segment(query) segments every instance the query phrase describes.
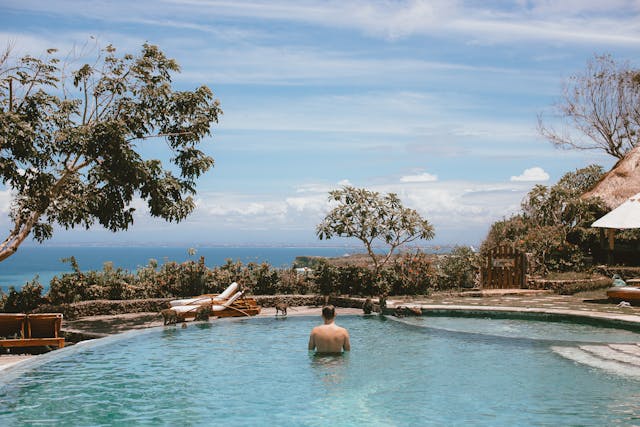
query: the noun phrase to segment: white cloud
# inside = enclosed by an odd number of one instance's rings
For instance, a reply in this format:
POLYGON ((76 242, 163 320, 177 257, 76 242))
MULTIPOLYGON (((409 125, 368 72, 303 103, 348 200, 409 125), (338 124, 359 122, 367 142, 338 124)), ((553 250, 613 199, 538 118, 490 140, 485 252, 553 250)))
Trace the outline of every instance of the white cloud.
POLYGON ((595 43, 634 44, 640 42, 640 35, 634 23, 637 18, 638 6, 634 1, 624 0, 598 5, 594 2, 573 1, 562 6, 546 1, 526 2, 508 9, 496 7, 490 3, 438 0, 409 0, 394 2, 365 0, 345 2, 336 0, 319 2, 257 1, 250 3, 234 3, 223 0, 195 1, 180 0, 164 3, 182 8, 184 13, 196 6, 201 14, 280 21, 289 21, 328 27, 355 29, 373 36, 394 39, 418 35, 459 35, 475 40, 510 43, 515 39, 535 41, 539 40, 555 42, 562 41, 587 44, 595 43), (627 12, 624 17, 619 11, 627 12))
POLYGON ((423 173, 415 175, 410 175, 404 176, 400 178, 400 181, 406 183, 432 182, 437 181, 438 178, 437 175, 430 174, 426 172, 423 173))
POLYGON ((322 194, 313 196, 303 197, 288 197, 285 199, 287 207, 291 208, 296 211, 299 212, 317 213, 321 212, 326 208, 327 204, 327 197, 323 192, 322 194))
POLYGON ((525 170, 521 175, 517 176, 511 176, 510 181, 517 182, 533 182, 546 181, 550 178, 549 174, 539 167, 533 167, 525 170))
MULTIPOLYGON (((400 183, 395 182, 366 185, 368 189, 382 193, 397 193, 405 206, 415 209, 436 227, 436 231, 472 229, 475 236, 484 234, 491 223, 517 211, 522 199, 532 186, 526 182, 496 183, 481 183, 466 181, 433 181, 428 187, 417 181, 400 183)), ((215 235, 216 230, 238 229, 247 230, 277 230, 285 227, 312 232, 332 205, 328 199, 325 184, 303 184, 305 191, 301 193, 294 190, 289 194, 278 196, 274 195, 234 194, 226 193, 204 194, 198 204, 198 209, 186 222, 210 230, 207 235, 215 235)))
MULTIPOLYGON (((78 9, 76 1, 64 0, 45 2, 37 0, 24 0, 9 7, 65 16, 85 17, 92 20, 153 26, 177 27, 196 32, 218 35, 223 39, 234 27, 222 31, 216 26, 205 24, 212 21, 223 21, 226 26, 241 19, 280 22, 290 22, 332 28, 352 29, 376 37, 395 39, 419 35, 463 37, 471 41, 509 43, 515 40, 562 42, 581 44, 611 43, 617 45, 632 45, 640 42, 640 32, 636 24, 640 7, 635 0, 591 1, 572 0, 568 1, 537 1, 517 2, 504 7, 504 2, 482 2, 443 0, 403 0, 391 2, 382 0, 325 1, 259 0, 248 2, 230 2, 226 0, 165 0, 159 6, 157 1, 115 2, 91 2, 78 9)), ((237 30, 240 37, 248 37, 243 31, 237 30)))

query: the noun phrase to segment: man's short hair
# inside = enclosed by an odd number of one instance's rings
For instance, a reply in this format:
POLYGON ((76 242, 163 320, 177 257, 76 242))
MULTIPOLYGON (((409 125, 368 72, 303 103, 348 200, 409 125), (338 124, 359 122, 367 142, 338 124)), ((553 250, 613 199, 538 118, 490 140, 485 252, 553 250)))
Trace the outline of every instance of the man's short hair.
POLYGON ((326 305, 328 306, 324 306, 322 310, 322 316, 327 319, 331 319, 335 317, 336 313, 335 312, 335 307, 332 305, 326 305))

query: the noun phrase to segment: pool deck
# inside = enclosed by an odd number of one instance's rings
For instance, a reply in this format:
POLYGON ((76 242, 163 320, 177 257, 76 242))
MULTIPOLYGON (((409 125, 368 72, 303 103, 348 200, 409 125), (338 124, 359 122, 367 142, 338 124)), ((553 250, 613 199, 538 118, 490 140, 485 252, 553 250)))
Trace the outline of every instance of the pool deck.
MULTIPOLYGON (((608 301, 604 290, 581 294, 564 296, 551 293, 547 291, 536 291, 515 289, 478 291, 465 293, 440 293, 424 298, 389 298, 386 305, 391 309, 402 305, 411 306, 420 306, 423 312, 437 314, 456 312, 461 313, 505 313, 546 315, 615 323, 640 329, 640 307, 619 307, 614 303, 608 301)), ((129 314, 87 317, 72 321, 63 321, 62 330, 82 335, 86 338, 98 338, 123 332, 128 330, 162 326, 162 320, 157 313, 131 313, 129 314)), ((29 355, 3 354, 0 358, 0 372, 36 356, 29 355)), ((321 307, 290 307, 288 316, 312 315, 320 317, 321 307)), ((361 314, 363 310, 354 308, 337 308, 337 315, 361 314)), ((264 308, 259 317, 275 317, 275 308, 264 308)))

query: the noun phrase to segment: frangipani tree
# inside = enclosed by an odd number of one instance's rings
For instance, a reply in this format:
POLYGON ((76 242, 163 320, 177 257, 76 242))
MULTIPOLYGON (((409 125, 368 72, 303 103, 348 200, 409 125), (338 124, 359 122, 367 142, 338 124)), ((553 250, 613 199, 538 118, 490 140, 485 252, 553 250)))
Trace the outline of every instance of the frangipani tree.
POLYGON ((419 239, 428 240, 433 238, 435 234, 433 226, 416 211, 412 209, 404 207, 396 194, 390 193, 384 195, 370 190, 346 186, 329 193, 329 201, 337 205, 326 215, 324 220, 317 226, 316 232, 320 240, 336 237, 356 238, 363 243, 368 254, 372 261, 375 275, 379 280, 381 271, 390 259, 396 249, 406 244, 419 239), (378 256, 373 249, 378 245, 384 245, 385 253, 378 256))
POLYGON ((190 92, 172 89, 172 74, 180 71, 178 64, 164 55, 156 46, 145 44, 139 54, 117 56, 113 46, 105 47, 95 61, 71 69, 70 64, 60 63, 53 48, 42 58, 26 56, 13 61, 8 53, 0 56, 0 180, 12 193, 10 215, 13 225, 0 245, 0 262, 12 255, 30 234, 39 242, 52 237, 54 223, 68 229, 80 225, 88 228, 97 223, 112 231, 125 230, 133 223, 133 197, 146 201, 151 215, 175 222, 182 220, 194 209, 195 180, 213 166, 214 160, 198 148, 200 141, 211 132, 211 126, 222 112, 211 90, 203 85, 190 92), (172 153, 171 159, 164 163, 158 159, 144 159, 139 148, 153 137, 162 137, 172 153))

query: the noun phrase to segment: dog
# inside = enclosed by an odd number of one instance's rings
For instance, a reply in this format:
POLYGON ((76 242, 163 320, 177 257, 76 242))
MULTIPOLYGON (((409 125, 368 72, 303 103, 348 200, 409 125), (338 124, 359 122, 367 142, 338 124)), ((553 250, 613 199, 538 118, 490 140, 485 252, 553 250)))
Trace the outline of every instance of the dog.
POLYGON ((162 309, 160 313, 162 316, 164 321, 164 325, 173 324, 174 326, 177 322, 178 318, 177 312, 175 310, 171 309, 162 309))
POLYGON ((280 302, 275 304, 276 316, 278 316, 278 312, 282 312, 283 317, 284 316, 287 316, 288 304, 284 302, 280 302))
POLYGON ((422 311, 420 307, 410 306, 399 306, 395 308, 394 312, 394 316, 398 317, 413 316, 420 316, 422 315, 422 311))
POLYGON ((422 310, 420 307, 412 306, 408 306, 407 309, 413 315, 417 316, 421 316, 422 314, 422 310))
POLYGON ((373 302, 372 302, 371 298, 367 298, 364 303, 362 307, 364 314, 371 314, 374 308, 373 302))
POLYGON ((199 307, 198 307, 195 312, 195 321, 208 321, 211 314, 212 310, 210 305, 203 305, 199 307))

